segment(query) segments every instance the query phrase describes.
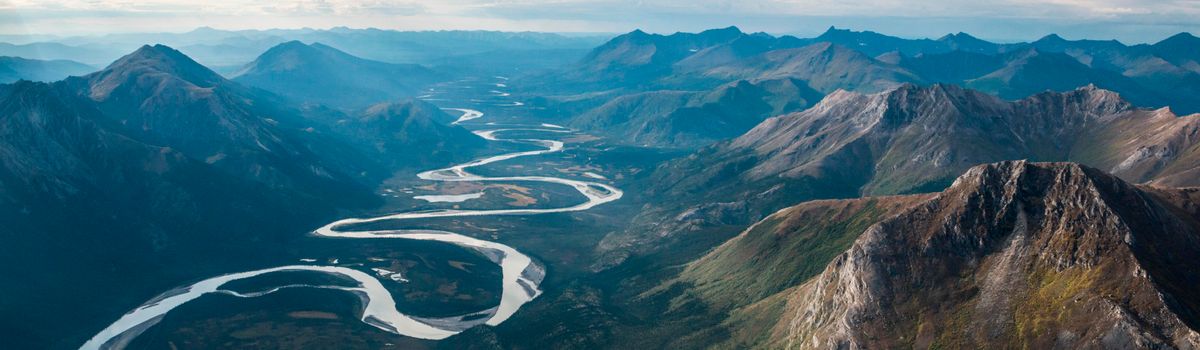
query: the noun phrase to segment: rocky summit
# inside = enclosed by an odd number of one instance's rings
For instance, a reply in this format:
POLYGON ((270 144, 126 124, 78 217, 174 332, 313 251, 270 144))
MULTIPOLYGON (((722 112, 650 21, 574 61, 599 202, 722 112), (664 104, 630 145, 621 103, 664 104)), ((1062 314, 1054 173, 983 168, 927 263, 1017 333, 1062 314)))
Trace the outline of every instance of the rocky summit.
MULTIPOLYGON (((906 209, 868 225, 847 249, 831 259, 823 271, 809 280, 734 311, 734 326, 769 318, 769 329, 736 328, 743 334, 741 346, 753 345, 771 348, 1012 347, 1049 348, 1193 348, 1200 344, 1200 334, 1195 331, 1200 303, 1195 287, 1200 281, 1194 274, 1200 252, 1200 227, 1195 205, 1200 193, 1194 189, 1181 190, 1132 185, 1096 169, 1072 163, 1040 163, 1015 161, 973 166, 948 189, 933 197, 917 196, 887 201, 917 201, 906 209)), ((764 233, 752 229, 696 263, 691 269, 703 269, 742 241, 764 233)), ((787 218, 792 211, 776 214, 787 218)), ((771 252, 768 256, 795 252, 771 252)))

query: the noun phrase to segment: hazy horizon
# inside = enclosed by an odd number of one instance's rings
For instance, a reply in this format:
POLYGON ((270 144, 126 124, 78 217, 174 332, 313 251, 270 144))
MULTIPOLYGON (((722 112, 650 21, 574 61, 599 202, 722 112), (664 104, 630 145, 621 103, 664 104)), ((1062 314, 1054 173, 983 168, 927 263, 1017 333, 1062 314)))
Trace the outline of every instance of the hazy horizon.
POLYGON ((24 37, 30 41, 53 36, 89 36, 124 33, 180 33, 203 27, 227 30, 252 30, 349 27, 400 30, 480 30, 615 34, 639 29, 655 33, 691 32, 734 25, 748 32, 765 32, 778 35, 816 36, 831 26, 859 31, 868 30, 908 38, 936 38, 948 33, 965 32, 984 39, 999 41, 1030 41, 1052 33, 1071 39, 1116 39, 1128 44, 1152 43, 1180 32, 1199 32, 1200 6, 1193 1, 1058 0, 1045 3, 1023 0, 1006 0, 984 5, 938 0, 912 4, 888 0, 844 1, 835 4, 800 0, 749 2, 706 0, 685 4, 627 0, 581 1, 566 0, 504 1, 462 0, 436 2, 414 1, 376 1, 363 4, 344 1, 288 1, 260 4, 242 0, 215 1, 199 4, 171 0, 133 3, 62 0, 58 1, 0 1, 0 34, 14 40, 24 37))

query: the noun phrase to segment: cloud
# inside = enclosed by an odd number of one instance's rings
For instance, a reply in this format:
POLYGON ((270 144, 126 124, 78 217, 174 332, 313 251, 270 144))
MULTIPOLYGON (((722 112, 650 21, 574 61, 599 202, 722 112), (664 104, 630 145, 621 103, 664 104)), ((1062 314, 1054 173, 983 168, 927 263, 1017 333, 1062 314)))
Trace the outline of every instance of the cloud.
POLYGON ((98 30, 117 32, 142 31, 183 31, 202 25, 232 29, 250 29, 345 26, 402 29, 476 29, 596 32, 618 32, 636 28, 658 31, 694 30, 737 24, 747 29, 777 32, 808 32, 816 24, 845 26, 849 23, 864 23, 867 27, 894 28, 911 35, 929 35, 957 29, 934 24, 969 26, 975 22, 1000 26, 989 29, 999 36, 1026 37, 1029 31, 1077 26, 1104 29, 1161 28, 1153 35, 1170 30, 1195 30, 1200 13, 1200 0, 1005 0, 985 1, 941 0, 912 1, 894 0, 673 0, 428 0, 283 0, 273 1, 251 0, 105 0, 0 0, 0 19, 17 19, 0 23, 0 32, 64 33, 69 34, 94 33, 98 30))
POLYGON ((589 16, 597 20, 614 13, 638 12, 687 14, 834 16, 935 17, 966 17, 1043 18, 1049 16, 1075 18, 1132 14, 1150 14, 1176 16, 1200 14, 1200 5, 1194 0, 1009 0, 987 1, 937 0, 915 1, 887 0, 761 0, 757 1, 707 0, 670 1, 650 0, 448 0, 429 1, 409 0, 289 0, 271 1, 249 0, 151 0, 139 1, 117 0, 102 1, 80 0, 12 0, 0 3, 0 10, 33 12, 42 11, 121 11, 133 13, 196 13, 242 15, 260 14, 327 15, 362 15, 373 14, 410 15, 420 13, 448 16, 488 16, 496 13, 517 14, 538 14, 542 17, 569 16, 589 16))

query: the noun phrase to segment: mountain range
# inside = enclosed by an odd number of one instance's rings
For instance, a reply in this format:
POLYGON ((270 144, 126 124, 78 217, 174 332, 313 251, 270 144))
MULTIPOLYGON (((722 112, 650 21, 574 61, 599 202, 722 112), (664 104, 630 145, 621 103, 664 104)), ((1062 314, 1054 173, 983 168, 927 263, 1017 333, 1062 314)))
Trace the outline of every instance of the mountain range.
MULTIPOLYGON (((725 74, 752 75, 804 74, 805 70, 796 67, 827 66, 833 71, 831 64, 882 66, 876 69, 901 69, 899 77, 886 77, 886 80, 918 79, 927 82, 947 82, 922 76, 912 77, 913 73, 897 62, 897 58, 918 58, 936 54, 941 61, 970 66, 987 66, 989 58, 1007 63, 1029 55, 1030 50, 1045 53, 1061 53, 1074 58, 1087 68, 1102 70, 1140 79, 1157 74, 1183 76, 1196 72, 1194 62, 1200 59, 1192 48, 1200 39, 1184 32, 1152 45, 1128 46, 1115 41, 1069 40, 1053 35, 1028 43, 997 44, 987 42, 964 33, 952 34, 939 39, 903 39, 868 31, 858 32, 833 28, 815 38, 802 39, 789 36, 776 37, 763 33, 745 34, 734 26, 697 33, 678 33, 665 36, 636 31, 616 37, 595 49, 577 63, 568 76, 572 82, 614 82, 621 80, 628 86, 656 86, 672 80, 671 76, 725 74), (706 72, 715 67, 724 67, 722 72, 706 72), (867 57, 864 63, 863 57, 853 56, 850 51, 867 57), (807 51, 794 50, 811 46, 807 51)), ((965 79, 981 77, 1006 65, 992 63, 993 69, 960 78, 965 79)), ((817 89, 828 92, 834 89, 817 89)))
POLYGON ((118 33, 102 35, 43 38, 39 41, 20 43, 0 43, 0 55, 45 60, 69 59, 100 67, 147 43, 160 43, 177 49, 218 72, 231 74, 270 48, 289 41, 320 42, 363 58, 382 62, 448 66, 464 70, 509 71, 559 65, 576 58, 609 37, 600 35, 562 35, 550 33, 485 31, 400 31, 371 28, 359 29, 340 27, 317 29, 224 30, 205 27, 182 33, 118 33), (481 60, 490 64, 480 66, 481 60))
POLYGON ((1046 161, 1074 161, 1103 169, 1132 182, 1171 186, 1198 186, 1197 177, 1200 123, 1197 115, 1179 117, 1167 108, 1154 110, 1137 108, 1113 92, 1089 86, 1062 93, 1047 92, 1016 101, 1006 101, 991 95, 950 85, 906 86, 870 95, 838 90, 808 110, 767 119, 741 136, 702 149, 689 156, 666 162, 641 181, 646 196, 678 198, 670 205, 650 205, 656 209, 643 211, 628 230, 610 235, 599 249, 623 255, 625 250, 655 249, 647 241, 670 240, 678 233, 699 231, 707 227, 746 224, 743 220, 756 218, 801 200, 928 192, 944 189, 959 174, 974 165, 1011 159, 1046 161))
MULTIPOLYGON (((472 127, 540 125, 541 131, 509 131, 517 135, 556 133, 567 145, 559 156, 479 170, 523 179, 571 175, 622 188, 620 201, 583 213, 467 218, 421 222, 521 249, 547 272, 536 296, 501 325, 472 328, 439 343, 402 339, 394 344, 451 348, 1200 348, 1200 152, 1200 86, 1200 39, 1184 33, 1144 46, 1047 36, 1031 43, 993 43, 962 33, 918 40, 834 28, 813 39, 750 33, 733 27, 661 36, 634 30, 586 51, 588 40, 541 33, 465 32, 401 32, 367 29, 224 31, 207 28, 188 33, 63 39, 18 49, 105 50, 164 37, 226 64, 228 77, 167 45, 142 45, 95 72, 72 63, 11 60, 16 82, 0 85, 0 228, 0 310, 23 317, 0 317, 0 336, 13 348, 71 348, 133 306, 187 281, 300 259, 304 232, 337 218, 392 209, 377 191, 413 193, 380 187, 389 179, 501 152, 531 150, 529 138, 498 146, 457 124, 450 111, 415 97, 434 83, 446 97, 501 117, 466 123, 472 127)), ((506 206, 559 204, 559 186, 484 186, 461 182, 446 187, 468 197, 506 193, 506 206)), ((358 318, 315 311, 286 314, 288 325, 360 326, 358 318)), ((301 337, 315 345, 338 341, 279 329, 270 336, 301 337)), ((435 291, 448 297, 467 286, 449 279, 435 291)), ((472 263, 450 260, 446 266, 470 274, 480 273, 472 263)))
POLYGON ((287 254, 287 243, 300 238, 297 234, 332 218, 338 211, 367 209, 382 203, 372 187, 398 169, 427 168, 467 157, 486 147, 484 140, 449 122, 454 118, 422 102, 390 103, 354 113, 330 110, 317 114, 272 93, 232 82, 170 47, 146 45, 96 72, 51 83, 22 81, 0 86, 0 220, 6 228, 0 255, 5 275, 3 309, 30 315, 17 324, 13 318, 3 319, 5 333, 32 347, 78 345, 82 335, 50 324, 97 329, 114 314, 182 281, 257 264, 287 254), (89 285, 89 296, 109 301, 95 304, 62 283, 89 285), (65 313, 73 316, 73 323, 54 322, 65 313), (201 264, 194 261, 222 256, 222 260, 201 264))
POLYGON ((19 80, 42 81, 56 81, 74 75, 81 75, 92 72, 94 68, 81 63, 67 60, 53 60, 47 61, 21 58, 17 57, 0 57, 0 83, 10 83, 19 80))
POLYGON ((1194 87, 1195 38, 1185 32, 1152 45, 1125 45, 1115 41, 1067 40, 1052 34, 1033 43, 995 44, 959 32, 936 40, 913 40, 835 29, 811 40, 724 29, 659 36, 638 31, 614 38, 544 85, 547 117, 566 114, 572 127, 609 137, 606 142, 656 149, 676 147, 695 150, 623 182, 638 209, 630 223, 608 234, 598 245, 592 275, 569 282, 525 320, 495 331, 472 334, 500 347, 544 346, 622 348, 952 348, 1009 347, 1044 348, 1192 348, 1199 342, 1194 257, 1200 249, 1195 200, 1200 149, 1200 120, 1188 91, 1194 87), (761 83, 785 84, 805 94, 766 92, 761 83))
MULTIPOLYGON (((673 139, 696 139, 689 131, 647 133, 646 128, 694 114, 682 109, 695 106, 666 96, 681 96, 678 91, 714 94, 727 85, 741 81, 786 80, 824 95, 840 90, 868 93, 885 91, 907 83, 923 85, 950 84, 962 86, 1012 100, 1047 91, 1065 92, 1087 84, 1119 93, 1124 99, 1140 107, 1156 108, 1167 106, 1180 113, 1200 112, 1195 96, 1200 88, 1200 70, 1196 70, 1197 54, 1190 48, 1200 44, 1200 40, 1184 32, 1152 45, 1128 46, 1115 41, 1067 40, 1052 34, 1032 43, 994 44, 960 33, 936 39, 903 39, 870 32, 856 32, 833 28, 817 38, 774 37, 763 33, 744 33, 733 27, 694 33, 678 33, 665 36, 636 31, 616 37, 598 47, 574 65, 555 72, 552 79, 534 78, 548 96, 546 103, 553 111, 582 116, 576 125, 605 125, 614 142, 636 145, 670 145, 673 139), (647 116, 632 119, 664 119, 654 123, 596 122, 597 115, 612 114, 614 103, 647 116), (561 91, 597 91, 585 95, 565 93, 561 91)), ((808 95, 790 111, 799 111, 819 99, 808 95)), ((738 103, 731 100, 726 106, 710 106, 717 109, 737 109, 738 103)), ((739 134, 746 130, 733 126, 729 134, 739 134)), ((702 140, 721 139, 716 135, 702 140)), ((685 145, 704 143, 698 140, 685 145)))
POLYGON ((339 193, 355 181, 350 174, 360 173, 351 165, 338 161, 352 157, 337 153, 341 147, 320 133, 305 131, 313 125, 268 94, 261 94, 228 80, 168 46, 144 46, 102 70, 82 77, 65 79, 61 85, 95 102, 110 122, 121 126, 131 137, 151 144, 168 145, 192 157, 247 178, 272 184, 276 187, 305 191, 339 193))

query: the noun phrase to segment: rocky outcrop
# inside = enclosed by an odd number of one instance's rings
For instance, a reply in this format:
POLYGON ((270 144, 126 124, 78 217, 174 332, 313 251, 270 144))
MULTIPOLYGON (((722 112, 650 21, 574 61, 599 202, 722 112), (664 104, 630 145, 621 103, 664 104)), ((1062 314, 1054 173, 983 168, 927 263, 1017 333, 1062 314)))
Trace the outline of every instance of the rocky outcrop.
POLYGON ((1004 347, 1058 348, 1195 348, 1200 346, 1200 335, 1195 330, 1200 309, 1199 280, 1193 272, 1200 266, 1200 228, 1196 216, 1151 190, 1144 190, 1092 168, 1069 163, 1032 163, 1021 161, 975 166, 940 195, 908 211, 868 227, 847 251, 834 259, 818 277, 785 292, 786 307, 763 347, 828 348, 950 347, 955 348, 1004 347))
POLYGON ((738 138, 700 150, 693 155, 661 165, 649 178, 647 193, 684 198, 682 207, 662 207, 644 211, 635 222, 644 223, 607 237, 601 249, 620 250, 624 247, 657 247, 648 240, 702 230, 668 218, 677 218, 679 213, 701 209, 712 203, 735 203, 745 207, 744 225, 776 210, 806 200, 941 191, 959 174, 976 164, 1017 159, 1041 161, 1073 161, 1099 168, 1133 183, 1152 183, 1165 186, 1200 186, 1200 115, 1178 116, 1165 109, 1149 110, 1136 108, 1115 93, 1089 85, 1066 93, 1045 93, 1010 102, 986 94, 949 85, 920 86, 906 85, 887 92, 867 95, 844 91, 834 92, 808 110, 768 119, 738 138))

